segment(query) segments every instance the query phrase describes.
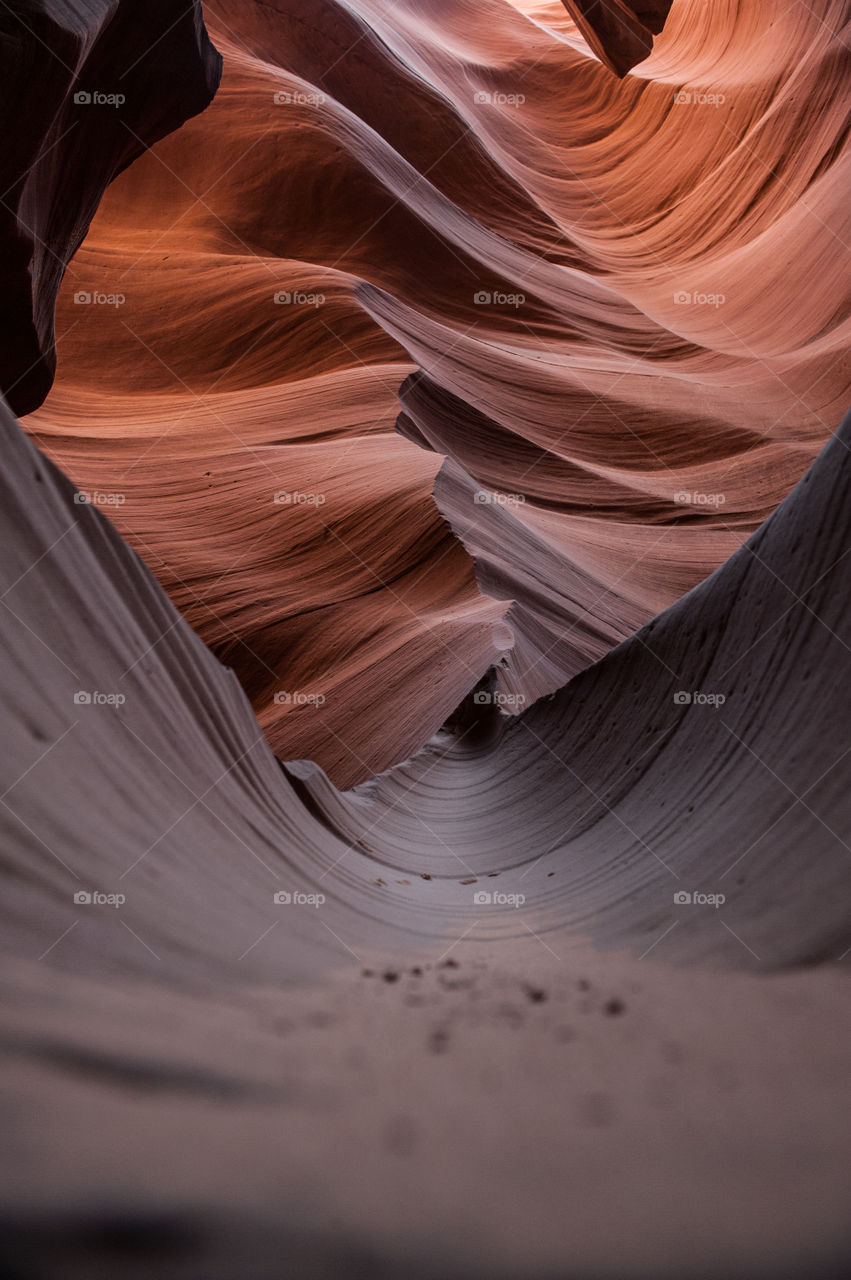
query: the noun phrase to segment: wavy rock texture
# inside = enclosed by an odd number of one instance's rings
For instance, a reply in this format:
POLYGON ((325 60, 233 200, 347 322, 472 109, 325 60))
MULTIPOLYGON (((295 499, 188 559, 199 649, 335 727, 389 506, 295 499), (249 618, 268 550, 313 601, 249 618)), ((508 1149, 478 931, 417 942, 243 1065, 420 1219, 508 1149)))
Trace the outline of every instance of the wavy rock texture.
POLYGON ((846 8, 829 0, 776 13, 753 0, 713 5, 678 0, 650 58, 620 84, 594 59, 561 5, 453 4, 215 3, 206 12, 225 61, 224 83, 213 107, 138 162, 110 189, 60 298, 61 366, 57 389, 27 427, 84 490, 120 491, 115 520, 213 650, 237 670, 277 755, 314 757, 346 786, 411 754, 493 662, 515 706, 554 690, 714 570, 783 498, 836 426, 849 400, 848 323, 840 265, 847 241, 846 8), (476 561, 481 598, 466 560, 427 496, 438 464, 391 434, 402 383, 401 434, 451 457, 435 489, 439 507, 476 561), (119 307, 74 305, 78 290, 125 296, 119 307), (326 697, 325 705, 280 701, 293 692, 326 697))
POLYGON ((177 5, 173 0, 13 0, 0 10, 3 80, 0 89, 0 109, 5 126, 0 171, 0 279, 5 311, 0 337, 0 389, 17 412, 28 412, 41 404, 51 384, 55 367, 54 312, 57 294, 69 261, 80 245, 108 183, 147 148, 209 105, 219 81, 222 62, 206 35, 199 0, 177 5))
MULTIPOLYGON (((851 571, 851 422, 850 418, 788 500, 722 569, 558 693, 519 716, 505 719, 493 703, 480 703, 477 733, 468 725, 442 734, 411 760, 342 796, 310 761, 279 767, 266 745, 233 674, 218 665, 107 523, 6 423, 4 606, 14 679, 6 697, 16 741, 7 740, 9 778, 22 777, 2 818, 25 866, 35 860, 52 885, 36 917, 25 909, 34 888, 25 875, 11 892, 38 946, 59 934, 71 910, 68 862, 93 876, 129 876, 155 952, 174 966, 226 964, 232 875, 261 910, 271 879, 290 874, 335 898, 329 920, 353 946, 446 946, 476 926, 478 938, 524 937, 525 921, 562 949, 591 932, 601 945, 643 949, 684 918, 672 901, 679 888, 724 891, 727 911, 697 913, 665 943, 669 956, 772 969, 842 955, 851 946, 846 831, 851 814, 843 764, 851 746, 844 699, 851 649, 846 605, 851 571), (198 874, 223 879, 222 918, 188 909, 198 874), (482 914, 470 883, 527 897, 522 920, 513 902, 482 914), (79 803, 110 817, 96 837, 75 811, 79 803), (78 704, 78 691, 121 695, 121 704, 78 704), (802 843, 819 873, 800 884, 802 843), (795 928, 789 926, 789 894, 795 884, 795 928), (169 878, 171 905, 163 911, 163 874, 169 878)), ((293 956, 292 963, 317 964, 315 928, 293 956)), ((338 945, 329 933, 317 952, 334 955, 338 945)), ((88 968, 91 943, 78 941, 88 968)))
POLYGON ((769 522, 713 577, 557 694, 509 724, 487 704, 475 732, 445 733, 412 761, 343 796, 310 764, 279 769, 232 673, 219 666, 113 529, 3 416, 4 747, 0 825, 9 868, 3 946, 10 957, 0 1040, 11 1131, 0 1248, 23 1276, 113 1276, 119 1259, 186 1277, 279 1275, 282 1256, 299 1274, 542 1275, 840 1276, 848 1256, 848 1027, 838 1016, 850 979, 827 966, 812 976, 680 976, 661 960, 769 970, 848 955, 848 732, 851 420, 769 522), (654 959, 600 961, 601 948, 654 959))
POLYGON ((610 1280, 839 1280, 849 1262, 849 877, 851 434, 842 276, 846 8, 831 1, 769 14, 754 2, 678 3, 639 72, 617 80, 660 27, 666 5, 590 5, 523 4, 234 4, 207 9, 226 72, 217 103, 117 179, 73 263, 59 304, 59 381, 23 433, 0 402, 0 540, 2 929, 0 1271, 24 1280, 270 1280, 293 1276, 610 1280))

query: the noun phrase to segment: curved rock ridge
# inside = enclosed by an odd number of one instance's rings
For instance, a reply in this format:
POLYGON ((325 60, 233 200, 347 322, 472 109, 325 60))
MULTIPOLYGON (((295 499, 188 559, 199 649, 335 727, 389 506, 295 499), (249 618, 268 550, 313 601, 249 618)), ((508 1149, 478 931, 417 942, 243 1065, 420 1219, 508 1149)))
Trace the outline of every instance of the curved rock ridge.
MULTIPOLYGON (((60 369, 55 391, 26 427, 84 490, 117 495, 105 508, 215 652, 236 669, 278 756, 315 758, 342 787, 363 780, 416 750, 493 664, 514 709, 560 687, 721 565, 788 493, 838 424, 851 395, 843 261, 847 242, 847 11, 837 0, 775 11, 756 0, 714 5, 677 0, 649 58, 620 82, 591 54, 561 4, 320 2, 219 0, 207 15, 226 64, 222 88, 211 108, 139 160, 110 187, 59 299, 60 369), (75 305, 77 291, 123 298, 118 306, 75 305)), ((653 31, 666 5, 629 7, 653 31)))
MULTIPOLYGON (((851 671, 851 632, 845 603, 851 579, 851 529, 848 518, 851 477, 851 415, 787 500, 720 570, 559 691, 518 716, 502 716, 503 695, 481 692, 477 741, 443 734, 413 760, 356 789, 342 807, 314 765, 293 766, 340 833, 354 841, 368 821, 370 842, 378 850, 406 850, 398 869, 412 873, 432 851, 442 878, 454 880, 458 863, 487 890, 497 888, 509 897, 504 909, 475 922, 477 939, 523 935, 513 894, 522 892, 538 933, 566 945, 568 938, 587 931, 599 946, 651 947, 664 937, 666 957, 781 966, 844 958, 849 954, 851 868, 846 837, 851 810, 845 779, 851 740, 845 692, 851 671), (690 908, 708 899, 717 912, 697 921, 690 908), (794 897, 794 925, 780 925, 794 897)), ((458 912, 458 932, 476 917, 458 912)))
POLYGON ((10 946, 42 949, 80 919, 73 894, 81 888, 125 894, 129 910, 107 930, 76 928, 63 946, 63 961, 90 969, 116 962, 111 950, 124 922, 147 943, 121 962, 146 972, 166 964, 172 976, 235 972, 272 978, 267 949, 233 964, 240 940, 275 924, 274 891, 324 895, 322 916, 294 912, 286 931, 285 972, 295 975, 341 961, 340 952, 439 953, 462 936, 477 944, 539 937, 559 956, 591 937, 598 948, 659 949, 662 957, 733 967, 775 968, 843 956, 850 947, 847 759, 851 744, 844 702, 851 650, 846 603, 851 568, 851 418, 776 513, 723 568, 551 698, 514 718, 505 718, 495 679, 484 680, 458 723, 406 763, 343 795, 314 763, 276 764, 233 674, 219 666, 108 522, 4 418, 3 603, 7 649, 5 795, 0 820, 17 872, 9 886, 10 946), (203 884, 203 911, 191 909, 203 884))
POLYGON ((5 862, 1 1044, 8 1157, 0 1178, 0 1265, 17 1276, 109 1280, 126 1268, 199 1280, 276 1280, 284 1257, 297 1273, 324 1276, 583 1277, 838 1280, 848 1259, 848 973, 829 963, 805 973, 765 972, 849 955, 848 725, 851 417, 788 499, 727 565, 550 699, 508 722, 501 715, 495 671, 483 678, 443 734, 409 762, 344 795, 312 764, 277 764, 236 678, 216 661, 109 521, 38 451, 0 404, 0 599, 4 656, 0 826, 5 862), (760 973, 678 972, 670 960, 760 973))
POLYGON ((81 244, 107 185, 141 153, 209 105, 221 76, 221 59, 207 37, 199 0, 10 0, 0 11, 0 36, 2 40, 0 102, 5 128, 0 168, 0 280, 6 316, 0 334, 0 390, 18 413, 28 413, 42 403, 52 383, 56 363, 54 313, 57 294, 71 258, 81 244))
MULTIPOLYGON (((842 80, 848 6, 676 1, 651 57, 619 83, 609 72, 641 55, 668 4, 386 0, 211 0, 227 71, 222 101, 126 171, 109 192, 60 298, 60 381, 22 432, 0 398, 0 642, 2 911, 0 1273, 22 1280, 280 1280, 281 1275, 409 1280, 838 1280, 850 1273, 849 797, 851 417, 839 424, 848 371, 840 265, 844 242, 842 80), (566 9, 590 25, 594 57, 566 9)), ((198 73, 193 44, 176 58, 160 107, 165 116, 198 73)), ((48 7, 79 34, 100 10, 85 0, 48 7)), ((100 38, 134 10, 140 29, 160 8, 119 2, 100 38)), ((31 210, 49 227, 69 213, 61 202, 31 210)), ((201 22, 190 3, 172 9, 180 25, 201 22)), ((19 21, 0 1, 0 35, 19 21)))

